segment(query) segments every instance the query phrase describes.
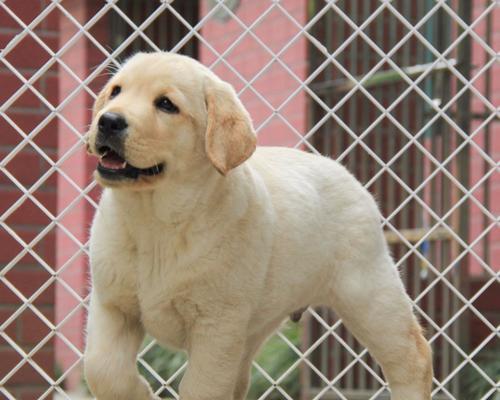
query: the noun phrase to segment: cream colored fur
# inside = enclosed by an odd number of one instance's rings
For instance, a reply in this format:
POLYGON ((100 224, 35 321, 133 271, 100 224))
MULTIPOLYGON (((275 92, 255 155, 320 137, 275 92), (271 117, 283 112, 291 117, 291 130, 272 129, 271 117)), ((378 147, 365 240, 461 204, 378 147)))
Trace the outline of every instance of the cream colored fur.
POLYGON ((413 314, 409 300, 389 254, 381 228, 379 211, 372 197, 345 168, 330 159, 287 148, 256 147, 250 119, 230 87, 197 62, 184 56, 159 53, 136 55, 125 64, 110 81, 97 100, 89 136, 89 149, 93 154, 97 118, 105 111, 121 112, 129 122, 125 158, 134 165, 145 168, 164 161, 167 169, 161 176, 140 178, 137 182, 112 183, 96 176, 105 188, 91 230, 90 253, 92 289, 84 370, 90 389, 99 400, 143 400, 155 398, 136 370, 136 354, 146 331, 166 346, 186 350, 190 361, 180 387, 181 400, 242 400, 247 392, 251 362, 264 340, 294 311, 305 306, 326 305, 332 307, 381 365, 395 400, 430 400, 432 373, 430 349, 413 314), (182 112, 170 116, 155 109, 152 102, 160 94, 167 94, 182 112), (122 88, 120 95, 109 101, 110 88, 119 84, 122 88))

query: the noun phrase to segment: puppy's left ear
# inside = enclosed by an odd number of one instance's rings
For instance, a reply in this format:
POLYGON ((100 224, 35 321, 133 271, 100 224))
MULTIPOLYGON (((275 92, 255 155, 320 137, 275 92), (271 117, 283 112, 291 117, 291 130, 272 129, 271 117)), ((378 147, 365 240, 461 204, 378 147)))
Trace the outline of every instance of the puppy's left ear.
POLYGON ((219 172, 223 175, 239 165, 249 158, 256 149, 256 136, 248 113, 240 101, 231 85, 216 78, 208 77, 205 80, 205 99, 207 106, 207 127, 205 137, 205 148, 208 158, 219 172))

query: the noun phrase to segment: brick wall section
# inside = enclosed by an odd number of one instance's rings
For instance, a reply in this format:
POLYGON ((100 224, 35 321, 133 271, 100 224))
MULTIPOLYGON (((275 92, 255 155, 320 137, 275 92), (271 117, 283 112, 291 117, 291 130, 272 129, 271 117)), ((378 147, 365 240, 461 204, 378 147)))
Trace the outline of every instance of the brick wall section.
MULTIPOLYGON (((21 142, 22 138, 6 119, 11 119, 26 135, 48 116, 48 110, 32 92, 27 91, 0 115, 0 161, 21 142)), ((23 194, 8 177, 7 170, 27 189, 48 170, 49 164, 28 144, 0 172, 0 215, 7 211, 23 194)), ((29 351, 50 332, 46 324, 28 308, 8 326, 5 333, 25 351, 29 351)), ((25 297, 30 297, 50 276, 34 257, 27 255, 20 259, 5 276, 25 297)), ((51 220, 30 200, 25 200, 15 212, 5 219, 5 223, 25 241, 31 241, 51 220)), ((51 57, 31 37, 26 37, 4 58, 27 79, 51 57)), ((43 377, 29 364, 25 364, 5 383, 5 388, 18 400, 37 398, 50 387, 43 377)), ((26 23, 30 23, 49 1, 34 0, 29 2, 19 1, 7 1, 7 5, 26 23)), ((56 159, 57 137, 56 125, 53 120, 32 140, 52 159, 56 159)), ((0 324, 5 322, 23 303, 4 283, 0 282, 0 324)), ((9 71, 4 63, 0 62, 0 101, 1 105, 22 86, 22 82, 9 71)), ((53 104, 57 105, 58 93, 57 71, 53 68, 35 82, 34 86, 53 104)), ((6 230, 0 226, 0 269, 10 262, 22 249, 6 230)), ((0 378, 4 376, 19 363, 22 359, 6 340, 0 337, 0 378)), ((32 194, 52 213, 56 211, 56 179, 52 176, 32 194)), ((31 358, 50 376, 54 379, 54 342, 49 339, 31 358)), ((4 48, 9 41, 22 31, 18 23, 0 8, 0 48, 4 48)), ((57 15, 49 15, 34 31, 53 49, 58 40, 57 15)), ((55 233, 52 229, 33 249, 51 268, 55 267, 55 233)), ((54 285, 52 284, 32 302, 49 321, 54 322, 54 285)))
MULTIPOLYGON (((302 36, 278 57, 296 75, 298 80, 276 61, 272 61, 273 57, 252 35, 246 34, 231 51, 225 55, 225 60, 247 81, 252 81, 267 64, 271 63, 264 73, 252 83, 252 87, 266 99, 268 104, 260 99, 251 89, 247 88, 241 93, 240 97, 250 113, 258 132, 259 145, 272 145, 295 146, 299 139, 294 129, 302 136, 307 130, 306 113, 306 95, 300 90, 284 107, 280 108, 290 95, 301 86, 299 82, 306 79, 308 70, 306 41, 302 36), (278 110, 291 126, 287 126, 277 115, 272 115, 278 110), (266 124, 262 125, 267 120, 266 124)), ((296 25, 276 6, 251 30, 274 53, 279 52, 299 31, 296 25)), ((202 28, 202 35, 219 54, 223 54, 245 30, 233 18, 226 22, 220 22, 212 19, 202 28)), ((254 23, 273 4, 266 0, 243 0, 235 13, 247 27, 254 23)), ((291 0, 280 1, 281 7, 287 11, 301 26, 307 22, 306 2, 291 0)), ((241 91, 246 84, 221 61, 213 69, 221 78, 233 84, 237 91, 241 91)), ((200 42, 200 60, 207 65, 212 65, 217 57, 208 47, 200 42)), ((207 2, 201 2, 201 16, 207 13, 207 2)))

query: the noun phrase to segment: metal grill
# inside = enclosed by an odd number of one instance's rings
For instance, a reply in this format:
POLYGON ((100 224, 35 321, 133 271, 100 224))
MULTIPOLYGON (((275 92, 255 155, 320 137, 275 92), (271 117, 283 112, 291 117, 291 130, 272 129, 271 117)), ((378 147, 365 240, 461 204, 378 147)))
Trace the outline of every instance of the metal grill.
MULTIPOLYGON (((252 113, 262 143, 279 126, 276 142, 328 155, 344 163, 376 197, 383 212, 386 236, 422 323, 426 326, 435 354, 435 399, 492 399, 500 396, 499 305, 485 311, 478 304, 483 295, 498 292, 500 280, 498 260, 494 260, 494 239, 499 227, 499 216, 494 212, 493 189, 500 184, 498 159, 493 151, 498 135, 499 110, 493 99, 499 51, 494 48, 495 23, 500 23, 499 0, 374 0, 142 1, 120 0, 68 2, 39 0, 40 8, 30 19, 18 12, 19 1, 0 0, 1 17, 13 22, 14 27, 0 31, 7 36, 0 54, 0 69, 21 83, 0 105, 1 122, 15 133, 15 141, 0 137, 2 180, 0 190, 14 188, 19 195, 1 208, 0 229, 20 250, 8 251, 6 242, 0 254, 11 254, 0 265, 0 290, 15 297, 15 304, 0 321, 1 349, 16 355, 0 372, 0 391, 7 400, 17 398, 19 379, 26 367, 40 376, 34 380, 38 398, 86 398, 81 378, 82 342, 71 327, 81 330, 88 299, 86 285, 74 279, 74 274, 86 275, 87 226, 99 193, 86 166, 76 174, 73 162, 84 163, 82 136, 90 117, 87 110, 106 77, 107 69, 137 50, 165 50, 185 53, 200 59, 234 85, 252 113), (14 55, 30 39, 46 56, 34 69, 24 69, 14 55), (41 337, 30 347, 21 342, 18 322, 29 313, 34 316, 41 337), (277 102, 275 92, 263 89, 258 81, 277 70, 286 75, 285 94, 277 102), (13 218, 26 210, 40 214, 43 220, 25 236, 13 218), (24 96, 31 96, 38 103, 36 123, 25 126, 18 116, 32 110, 20 105, 24 96), (44 275, 30 292, 13 279, 16 270, 44 275), (306 48, 307 68, 298 72, 296 65, 287 61, 297 45, 306 48), (22 165, 22 155, 36 154, 43 168, 37 176, 22 165), (267 26, 273 30, 275 21, 285 22, 288 30, 275 29, 275 42, 259 31, 267 26), (55 44, 47 30, 57 14, 60 40, 55 44), (298 113, 306 123, 297 124, 287 107, 297 100, 300 104, 298 113), (91 67, 85 71, 74 54, 82 46, 91 67), (55 127, 58 139, 54 148, 45 145, 47 130, 55 127), (43 197, 56 179, 57 202, 48 203, 43 197), (43 254, 48 238, 56 236, 54 258, 43 254), (45 84, 54 76, 58 81, 56 101, 45 84), (55 294, 50 307, 40 299, 52 289, 55 294), (48 350, 55 355, 55 364, 41 358, 48 350), (77 15, 78 3, 86 5, 87 15, 77 15), (224 46, 219 45, 226 35, 232 40, 224 46), (245 51, 257 55, 244 60, 245 51), (472 391, 481 382, 482 390, 472 391)), ((381 370, 329 309, 308 310, 300 326, 288 326, 271 340, 268 349, 281 357, 277 368, 275 357, 259 357, 255 363, 251 398, 287 399, 298 398, 382 399, 390 396, 381 370)), ((178 398, 177 388, 186 363, 184 355, 165 351, 149 338, 138 356, 138 367, 159 395, 178 398)))

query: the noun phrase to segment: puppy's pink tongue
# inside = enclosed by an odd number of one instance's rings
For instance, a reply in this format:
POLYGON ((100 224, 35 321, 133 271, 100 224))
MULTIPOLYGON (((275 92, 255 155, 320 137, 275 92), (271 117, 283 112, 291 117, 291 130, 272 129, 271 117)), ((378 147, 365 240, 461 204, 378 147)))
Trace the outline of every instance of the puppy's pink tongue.
POLYGON ((126 161, 124 161, 121 157, 114 153, 110 153, 103 155, 100 159, 100 164, 104 167, 110 169, 122 169, 126 167, 126 161))

